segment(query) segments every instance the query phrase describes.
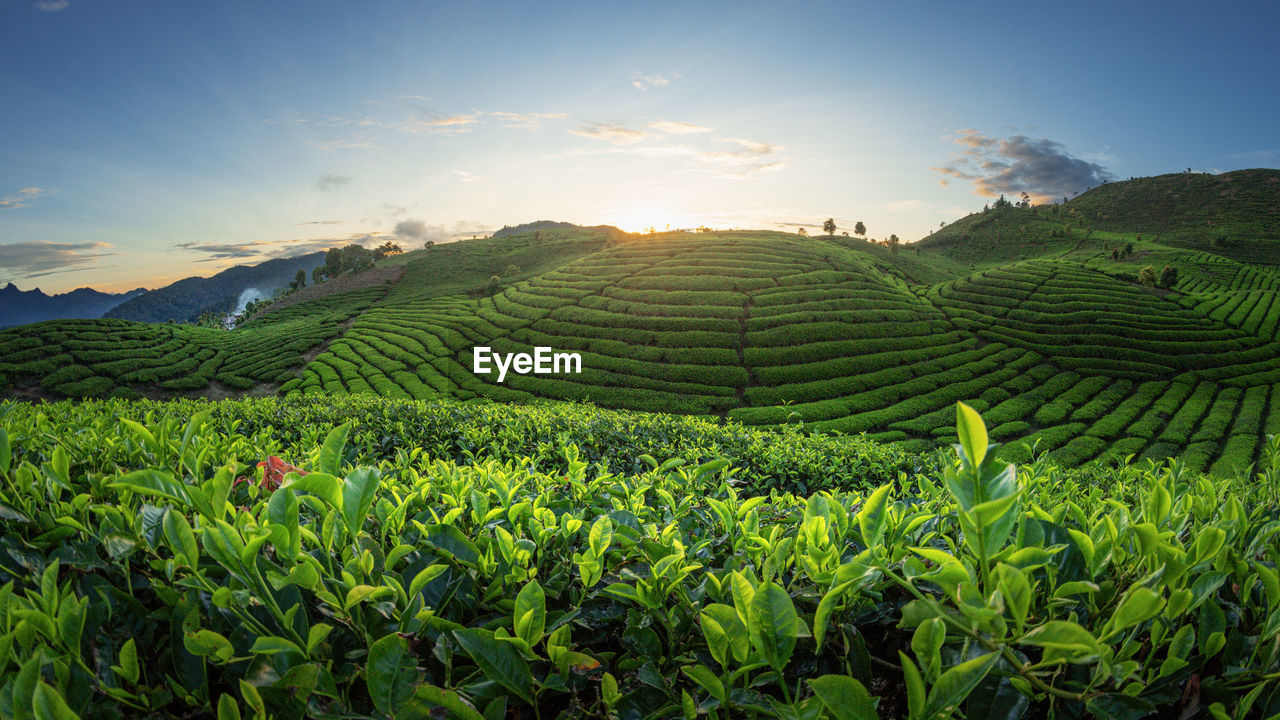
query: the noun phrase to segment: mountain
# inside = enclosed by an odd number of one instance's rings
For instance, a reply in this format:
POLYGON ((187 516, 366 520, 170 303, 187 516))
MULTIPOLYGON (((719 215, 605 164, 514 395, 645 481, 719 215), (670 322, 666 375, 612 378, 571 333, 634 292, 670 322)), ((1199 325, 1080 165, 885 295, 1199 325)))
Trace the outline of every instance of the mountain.
POLYGON ((309 275, 314 268, 324 264, 325 252, 315 252, 307 255, 270 260, 256 265, 242 265, 233 267, 209 277, 190 277, 158 289, 149 291, 118 305, 106 313, 105 317, 147 322, 190 321, 209 311, 225 312, 235 309, 242 293, 256 290, 256 297, 270 297, 276 290, 289 284, 301 268, 309 275))
POLYGON ((106 312, 122 303, 146 292, 146 288, 140 288, 124 293, 105 293, 89 288, 80 288, 66 293, 47 295, 38 288, 28 291, 21 291, 12 282, 0 290, 0 327, 7 327, 54 319, 100 318, 106 312))
POLYGON ((237 391, 303 396, 370 394, 404 398, 510 402, 574 401, 627 410, 687 414, 758 426, 799 425, 807 432, 858 434, 922 451, 956 441, 954 402, 964 401, 982 413, 1005 458, 1019 461, 1043 452, 1069 466, 1100 458, 1182 458, 1190 469, 1229 473, 1266 459, 1267 435, 1280 435, 1280 266, 1280 241, 1267 236, 1269 209, 1280 201, 1273 171, 1254 171, 1228 180, 1170 177, 1111 183, 1061 205, 1025 208, 1003 205, 959 219, 919 242, 893 248, 859 239, 758 231, 639 234, 558 228, 438 245, 380 261, 369 276, 323 285, 292 302, 280 302, 234 331, 106 320, 49 322, 0 333, 0 393, 27 397, 194 394, 218 397, 237 391), (578 356, 573 370, 498 373, 502 361, 541 347, 578 356), (1188 247, 1187 232, 1198 229, 1197 203, 1216 203, 1215 227, 1236 228, 1226 239, 1188 247), (1200 199, 1192 203, 1161 188, 1191 182, 1200 199))

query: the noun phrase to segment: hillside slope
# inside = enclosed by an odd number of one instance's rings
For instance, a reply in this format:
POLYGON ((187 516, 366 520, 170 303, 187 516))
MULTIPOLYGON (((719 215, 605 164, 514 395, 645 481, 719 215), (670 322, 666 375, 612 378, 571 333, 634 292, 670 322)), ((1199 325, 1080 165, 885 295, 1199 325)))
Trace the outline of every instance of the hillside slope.
POLYGON ((383 260, 365 282, 324 286, 274 307, 232 333, 157 326, 47 323, 0 335, 0 381, 10 395, 224 394, 235 389, 297 395, 377 394, 398 397, 525 402, 544 400, 586 401, 612 408, 690 414, 756 425, 801 424, 809 431, 861 433, 921 450, 954 441, 954 402, 966 401, 984 413, 1008 457, 1026 459, 1031 445, 1071 465, 1103 457, 1182 457, 1189 466, 1227 473, 1259 460, 1266 436, 1280 431, 1280 268, 1233 258, 1219 244, 1205 250, 1162 241, 1148 231, 1090 228, 1072 208, 1084 195, 1061 208, 1003 208, 962 218, 920 243, 893 250, 859 240, 765 232, 670 233, 640 236, 600 229, 554 229, 435 246, 383 260), (473 373, 476 346, 507 354, 545 347, 581 355, 582 373, 526 374, 473 373), (1145 287, 1137 281, 1143 267, 1170 268, 1168 287, 1145 287))

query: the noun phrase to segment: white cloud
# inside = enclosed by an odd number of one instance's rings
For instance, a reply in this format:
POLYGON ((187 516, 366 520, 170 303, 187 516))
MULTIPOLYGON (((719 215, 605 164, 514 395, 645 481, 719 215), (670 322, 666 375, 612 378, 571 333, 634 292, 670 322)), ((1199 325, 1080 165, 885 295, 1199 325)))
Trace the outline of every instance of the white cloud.
POLYGON ((655 74, 651 74, 647 75, 638 71, 631 74, 632 86, 639 90, 646 91, 651 87, 667 87, 675 80, 680 79, 680 74, 676 72, 670 73, 669 75, 655 74))
POLYGON ((614 144, 625 145, 636 143, 653 136, 643 131, 631 129, 618 125, 596 122, 592 122, 577 129, 568 132, 593 139, 606 141, 614 144))
POLYGON ((459 178, 463 182, 479 182, 482 178, 464 170, 454 169, 453 171, 459 178))
POLYGON ((40 2, 36 2, 34 6, 37 9, 47 13, 51 13, 58 12, 67 8, 70 4, 68 0, 41 0, 40 2))
POLYGON ((0 210, 21 208, 29 205, 31 201, 47 196, 55 192, 46 188, 32 187, 27 187, 0 198, 0 210))
POLYGON ((403 121, 396 126, 399 130, 411 133, 426 132, 436 134, 459 134, 469 132, 474 128, 470 127, 480 121, 481 112, 473 112, 468 114, 459 114, 450 116, 427 119, 415 119, 403 121))
POLYGON ((544 120, 562 119, 567 117, 567 113, 522 113, 499 111, 494 111, 487 114, 505 121, 503 127, 525 129, 538 129, 544 120))
POLYGON ((671 134, 694 134, 712 132, 713 128, 697 125, 692 123, 676 121, 657 121, 649 123, 649 127, 660 132, 671 134))

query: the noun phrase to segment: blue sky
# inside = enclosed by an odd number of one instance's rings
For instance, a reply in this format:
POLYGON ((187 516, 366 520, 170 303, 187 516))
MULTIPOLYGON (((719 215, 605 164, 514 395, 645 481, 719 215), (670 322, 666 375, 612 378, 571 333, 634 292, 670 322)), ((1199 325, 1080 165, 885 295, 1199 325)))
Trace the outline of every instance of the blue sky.
POLYGON ((1280 165, 1274 35, 1280 11, 1274 3, 1234 3, 1226 10, 1199 3, 1052 4, 1035 7, 939 3, 674 3, 174 2, 115 0, 0 0, 0 281, 57 292, 85 285, 114 290, 161 284, 247 262, 350 242, 397 239, 407 247, 537 219, 616 224, 628 230, 687 226, 792 228, 834 216, 842 228, 862 219, 873 237, 915 240, 1003 191, 1051 198, 1109 177, 1280 165))

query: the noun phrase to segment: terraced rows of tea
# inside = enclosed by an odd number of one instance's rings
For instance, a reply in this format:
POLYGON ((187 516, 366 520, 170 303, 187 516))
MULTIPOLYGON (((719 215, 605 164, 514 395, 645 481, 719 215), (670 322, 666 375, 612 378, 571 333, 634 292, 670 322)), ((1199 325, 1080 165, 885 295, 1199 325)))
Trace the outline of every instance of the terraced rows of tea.
MULTIPOLYGON (((1191 467, 1229 472, 1255 462, 1266 434, 1280 429, 1280 403, 1272 403, 1280 375, 1280 346, 1272 342, 1264 324, 1226 322, 1200 299, 1209 296, 1242 305, 1271 275, 1255 270, 1249 282, 1224 280, 1203 293, 1155 291, 1108 276, 1078 259, 1033 260, 973 274, 931 287, 909 284, 888 259, 820 240, 775 234, 740 234, 676 235, 625 242, 481 298, 452 296, 372 308, 280 391, 286 394, 374 393, 396 397, 590 401, 603 406, 724 417, 751 425, 798 423, 816 431, 857 433, 922 449, 955 440, 949 413, 958 399, 972 404, 991 418, 994 437, 1008 443, 1021 439, 1071 465, 1112 454, 1157 458, 1180 454, 1191 467), (472 348, 486 345, 499 352, 527 352, 537 345, 582 355, 583 373, 574 375, 508 375, 504 382, 472 372, 472 348)), ((1026 447, 1010 444, 1005 453, 1025 460, 1026 447)))
POLYGON ((964 217, 920 243, 895 249, 850 237, 806 237, 774 232, 669 233, 641 236, 598 228, 554 229, 429 247, 384 261, 381 285, 364 287, 355 279, 309 289, 307 297, 283 303, 234 331, 113 321, 56 321, 0 332, 0 390, 10 397, 229 395, 246 392, 295 396, 362 394, 475 402, 583 401, 610 408, 687 414, 757 426, 800 425, 808 431, 857 434, 923 451, 955 441, 952 408, 960 400, 983 412, 1009 459, 1024 460, 1041 451, 1070 466, 1105 457, 1181 458, 1192 468, 1231 473, 1259 460, 1266 436, 1280 428, 1280 269, 1268 263, 1279 240, 1254 232, 1248 217, 1216 227, 1238 235, 1208 242, 1194 226, 1173 228, 1168 237, 1086 224, 1113 211, 1074 201, 1063 207, 1011 208, 964 217), (544 347, 581 356, 581 374, 474 374, 473 349, 481 345, 506 355, 544 347))

